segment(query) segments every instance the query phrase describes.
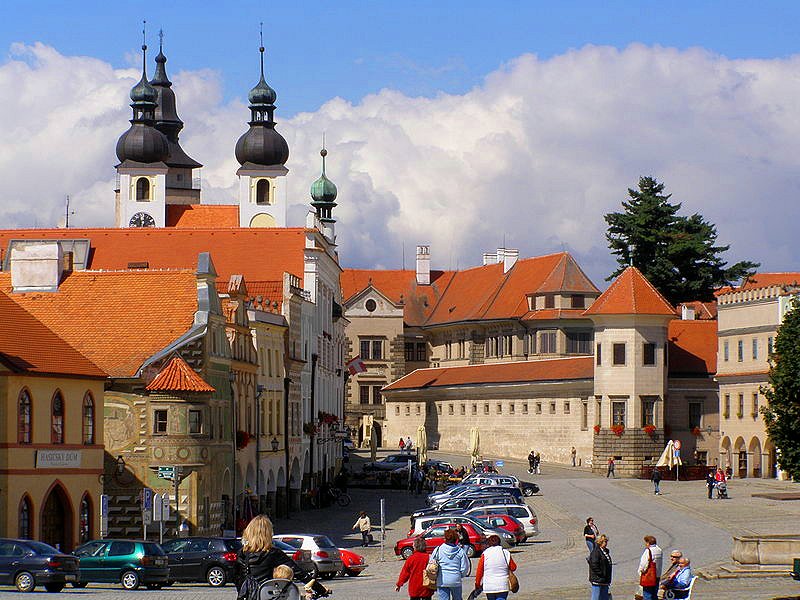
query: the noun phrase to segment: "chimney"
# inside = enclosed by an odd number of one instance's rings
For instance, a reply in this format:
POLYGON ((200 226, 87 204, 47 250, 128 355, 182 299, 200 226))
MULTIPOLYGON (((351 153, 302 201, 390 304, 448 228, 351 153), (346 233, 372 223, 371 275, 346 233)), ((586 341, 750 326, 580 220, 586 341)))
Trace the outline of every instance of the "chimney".
POLYGON ((484 266, 494 264, 496 264, 498 258, 496 253, 486 252, 482 254, 483 264, 484 266))
POLYGON ((681 304, 681 320, 695 320, 695 312, 694 308, 685 304, 681 304))
POLYGON ((13 292, 57 291, 65 265, 64 255, 58 241, 52 240, 16 245, 12 247, 10 261, 12 288, 13 292))
POLYGON ((519 249, 499 248, 497 250, 497 263, 503 263, 503 272, 506 273, 514 266, 519 256, 519 249))
POLYGON ((428 245, 419 245, 416 250, 416 281, 418 285, 430 285, 430 251, 428 245))

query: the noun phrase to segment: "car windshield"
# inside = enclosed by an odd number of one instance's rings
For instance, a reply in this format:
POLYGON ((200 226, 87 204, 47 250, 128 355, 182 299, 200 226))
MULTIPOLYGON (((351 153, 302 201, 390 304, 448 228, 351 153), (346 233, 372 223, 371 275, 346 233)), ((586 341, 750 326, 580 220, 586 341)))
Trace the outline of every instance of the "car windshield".
POLYGON ((61 552, 55 548, 47 544, 39 542, 33 541, 27 541, 26 544, 28 547, 38 554, 43 555, 50 555, 61 554, 61 552))
POLYGON ((315 536, 313 539, 317 546, 321 548, 336 548, 335 544, 326 536, 315 536))

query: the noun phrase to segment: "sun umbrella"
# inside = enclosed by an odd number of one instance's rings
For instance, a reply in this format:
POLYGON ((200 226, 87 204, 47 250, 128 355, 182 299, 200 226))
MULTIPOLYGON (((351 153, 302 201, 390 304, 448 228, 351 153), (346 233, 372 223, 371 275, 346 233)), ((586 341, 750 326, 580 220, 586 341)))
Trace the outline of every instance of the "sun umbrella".
POLYGON ((376 429, 374 421, 371 426, 370 443, 371 461, 376 461, 377 451, 377 434, 376 429))
POLYGON ((419 425, 417 431, 416 441, 417 447, 419 464, 420 466, 424 465, 427 460, 427 436, 425 428, 423 425, 419 425))
POLYGON ((470 452, 472 459, 472 464, 475 465, 479 461, 480 451, 480 436, 479 431, 477 427, 473 427, 470 431, 470 452))
POLYGON ((656 464, 657 467, 664 467, 673 468, 674 466, 682 464, 680 457, 675 455, 674 441, 670 439, 656 464))

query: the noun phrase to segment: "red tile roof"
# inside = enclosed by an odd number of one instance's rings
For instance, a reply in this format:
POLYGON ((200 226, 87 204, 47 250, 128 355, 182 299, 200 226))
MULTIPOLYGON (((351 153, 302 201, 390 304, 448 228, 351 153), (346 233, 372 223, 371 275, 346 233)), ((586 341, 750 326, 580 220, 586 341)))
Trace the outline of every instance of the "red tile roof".
POLYGON ((590 308, 585 311, 584 315, 654 315, 675 316, 675 310, 641 273, 636 267, 630 266, 617 278, 607 290, 597 298, 590 308))
POLYGON ((0 290, 112 377, 132 377, 147 358, 169 345, 192 327, 197 309, 197 280, 193 270, 165 271, 132 270, 128 271, 77 271, 70 274, 62 281, 57 292, 45 293, 11 293, 10 273, 0 273, 0 290))
POLYGON ((670 376, 687 375, 712 375, 716 372, 717 362, 717 322, 712 320, 676 320, 670 322, 668 327, 669 353, 669 372, 670 376))
POLYGON ((197 204, 193 205, 166 205, 166 226, 180 228, 239 228, 239 222, 238 205, 210 205, 197 204))
POLYGON ((127 269, 130 263, 147 263, 150 269, 196 269, 198 256, 201 252, 209 252, 220 279, 228 280, 231 274, 243 274, 247 282, 283 280, 284 271, 304 279, 304 255, 306 228, 181 229, 175 228, 101 228, 96 229, 50 229, 0 230, 0 248, 5 253, 10 239, 68 239, 89 238, 91 243, 90 269, 101 270, 127 269))
POLYGON ((585 274, 571 255, 565 252, 559 255, 559 262, 542 284, 537 291, 538 293, 549 292, 584 292, 591 291, 599 294, 599 290, 594 285, 585 274))
MULTIPOLYGON (((283 285, 282 281, 257 281, 253 282, 245 280, 245 284, 247 292, 247 296, 246 300, 253 303, 253 308, 266 311, 280 313, 283 301, 283 285)), ((216 280, 216 286, 218 294, 227 294, 229 281, 216 280)))
POLYGON ((25 310, 4 293, 0 292, 0 362, 14 371, 95 378, 106 378, 106 373, 25 310))
POLYGON ((716 301, 707 302, 701 301, 691 301, 678 304, 677 310, 680 314, 682 306, 686 306, 694 310, 695 316, 694 318, 698 320, 713 320, 717 318, 717 305, 716 301))
POLYGON ((715 296, 738 291, 755 289, 779 285, 787 285, 800 286, 800 272, 783 272, 779 273, 757 273, 751 277, 742 286, 726 286, 721 288, 715 292, 715 296))
POLYGON ((584 309, 542 309, 530 311, 521 318, 526 321, 539 320, 568 319, 579 319, 583 318, 584 309))
POLYGON ((453 367, 418 369, 383 388, 384 391, 408 390, 467 385, 501 384, 585 379, 592 379, 594 371, 593 357, 570 357, 555 359, 488 364, 453 367))
POLYGON ((175 356, 168 362, 156 376, 145 388, 149 391, 165 391, 209 393, 216 390, 204 380, 179 356, 175 356))

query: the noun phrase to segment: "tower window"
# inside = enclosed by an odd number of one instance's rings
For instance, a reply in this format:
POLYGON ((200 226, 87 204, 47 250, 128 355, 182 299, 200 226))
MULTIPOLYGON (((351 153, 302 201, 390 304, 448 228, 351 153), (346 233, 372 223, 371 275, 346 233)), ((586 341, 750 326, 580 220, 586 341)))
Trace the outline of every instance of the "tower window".
POLYGON ((136 200, 141 202, 150 201, 151 199, 150 195, 151 187, 149 179, 145 177, 139 177, 136 182, 136 200))
POLYGON ((52 399, 51 412, 51 444, 64 444, 64 402, 63 397, 60 392, 56 392, 52 399))
POLYGON ((255 197, 257 205, 270 205, 270 185, 268 180, 264 179, 259 179, 256 185, 255 197))

